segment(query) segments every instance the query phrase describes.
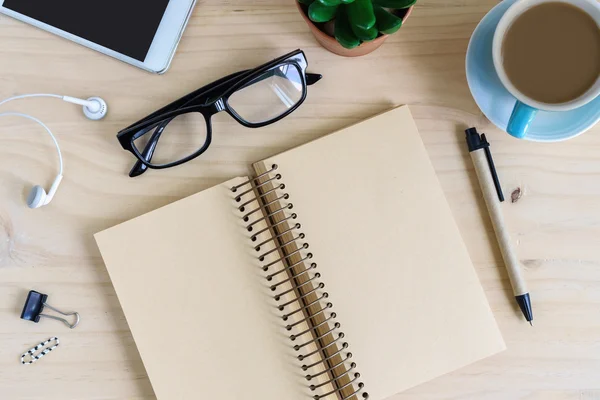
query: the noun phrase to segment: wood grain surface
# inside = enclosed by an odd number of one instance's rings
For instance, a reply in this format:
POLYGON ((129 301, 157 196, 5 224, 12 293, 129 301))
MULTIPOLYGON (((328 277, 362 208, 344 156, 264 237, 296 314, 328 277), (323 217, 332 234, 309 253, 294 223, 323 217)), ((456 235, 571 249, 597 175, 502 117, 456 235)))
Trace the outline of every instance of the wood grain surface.
MULTIPOLYGON (((0 119, 0 399, 104 399, 151 400, 155 397, 92 235, 96 232, 250 170, 251 163, 356 122, 398 104, 409 104, 508 346, 508 351, 391 398, 395 400, 472 399, 497 400, 600 400, 600 126, 573 140, 550 145, 515 140, 489 123, 475 105, 466 83, 464 61, 468 40, 478 21, 497 3, 490 0, 421 0, 406 25, 376 52, 356 60, 337 57, 318 46, 291 0, 205 0, 198 3, 170 71, 164 76, 152 75, 0 15, 0 97, 40 91, 83 97, 99 95, 109 103, 109 116, 101 122, 89 122, 77 107, 50 99, 29 100, 4 106, 2 111, 26 111, 43 120, 55 131, 65 156, 65 178, 51 206, 30 211, 23 201, 32 184, 49 185, 56 174, 57 160, 49 138, 35 124, 14 118, 0 119), (297 47, 306 51, 310 71, 324 74, 324 79, 310 88, 306 103, 289 117, 269 127, 253 130, 242 127, 223 113, 214 118, 214 141, 206 155, 181 167, 148 173, 134 180, 126 176, 134 158, 121 149, 115 137, 116 131, 176 98, 229 73, 259 65, 297 47), (463 137, 463 130, 471 125, 488 134, 506 197, 519 188, 522 197, 504 205, 507 225, 523 266, 532 296, 536 325, 533 329, 523 320, 515 303, 463 137), (18 319, 26 294, 31 288, 49 294, 50 305, 82 313, 81 326, 72 331, 53 320, 35 324, 18 319), (60 347, 35 365, 21 366, 20 353, 55 334, 61 341, 60 347)), ((179 353, 192 343, 170 343, 167 338, 156 346, 168 346, 179 353)), ((259 398, 261 394, 249 393, 248 398, 259 398)))

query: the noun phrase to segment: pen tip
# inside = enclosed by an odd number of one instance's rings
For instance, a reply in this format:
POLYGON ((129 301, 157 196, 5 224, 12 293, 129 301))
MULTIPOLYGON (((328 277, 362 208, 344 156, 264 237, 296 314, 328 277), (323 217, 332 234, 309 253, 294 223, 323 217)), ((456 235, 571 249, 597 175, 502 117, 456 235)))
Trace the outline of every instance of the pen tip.
POLYGON ((533 326, 533 325, 532 321, 529 321, 530 325, 533 326))

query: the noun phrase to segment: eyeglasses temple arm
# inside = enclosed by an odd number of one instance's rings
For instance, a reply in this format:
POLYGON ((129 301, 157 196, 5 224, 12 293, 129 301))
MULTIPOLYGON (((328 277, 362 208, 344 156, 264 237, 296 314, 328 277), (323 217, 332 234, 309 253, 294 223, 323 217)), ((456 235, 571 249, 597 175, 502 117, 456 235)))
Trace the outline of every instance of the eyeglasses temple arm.
POLYGON ((203 87, 179 99, 160 109, 124 129, 126 130, 141 124, 165 113, 171 111, 184 107, 193 103, 203 102, 205 98, 211 96, 206 94, 220 89, 221 86, 227 84, 228 82, 238 78, 239 76, 249 72, 251 70, 244 70, 229 75, 203 87))
POLYGON ((136 177, 140 175, 141 175, 147 171, 148 167, 140 161, 138 159, 132 168, 129 173, 129 177, 136 177))
MULTIPOLYGON (((320 74, 309 73, 305 73, 305 78, 308 86, 315 84, 324 77, 320 74)), ((260 78, 253 80, 249 82, 242 87, 246 87, 248 86, 269 78, 271 75, 263 74, 260 78)), ((279 69, 275 69, 273 74, 283 78, 287 76, 279 69)))
POLYGON ((312 85, 316 83, 324 77, 321 74, 307 73, 305 74, 306 78, 307 85, 312 85))

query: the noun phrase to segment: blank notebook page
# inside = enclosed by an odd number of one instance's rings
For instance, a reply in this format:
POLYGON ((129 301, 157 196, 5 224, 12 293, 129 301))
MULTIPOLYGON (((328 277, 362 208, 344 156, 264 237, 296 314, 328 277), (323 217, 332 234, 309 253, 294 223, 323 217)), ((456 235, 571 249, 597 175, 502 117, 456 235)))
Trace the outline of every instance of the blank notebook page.
POLYGON ((266 160, 254 166, 259 170, 269 169, 272 164, 278 164, 278 170, 302 228, 338 318, 367 392, 372 400, 381 400, 401 391, 501 351, 505 346, 477 276, 409 110, 404 106, 266 160))
POLYGON ((261 399, 267 400, 306 399, 306 387, 290 354, 289 340, 282 332, 281 323, 256 259, 256 255, 235 205, 230 188, 247 179, 237 178, 99 233, 95 237, 157 397, 161 400, 217 399, 222 400, 261 399))

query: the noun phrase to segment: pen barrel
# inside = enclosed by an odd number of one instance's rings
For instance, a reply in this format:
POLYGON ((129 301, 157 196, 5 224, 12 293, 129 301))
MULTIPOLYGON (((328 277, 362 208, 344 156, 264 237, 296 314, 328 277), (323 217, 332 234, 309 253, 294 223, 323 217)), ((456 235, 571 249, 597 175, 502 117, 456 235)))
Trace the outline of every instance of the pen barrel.
POLYGON ((501 208, 501 203, 499 200, 484 150, 470 151, 470 153, 490 217, 504 262, 507 270, 513 291, 515 296, 519 296, 528 293, 525 281, 522 275, 522 270, 508 232, 506 226, 501 208))

